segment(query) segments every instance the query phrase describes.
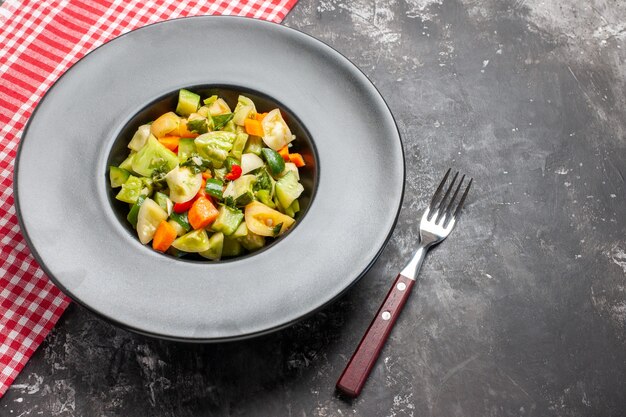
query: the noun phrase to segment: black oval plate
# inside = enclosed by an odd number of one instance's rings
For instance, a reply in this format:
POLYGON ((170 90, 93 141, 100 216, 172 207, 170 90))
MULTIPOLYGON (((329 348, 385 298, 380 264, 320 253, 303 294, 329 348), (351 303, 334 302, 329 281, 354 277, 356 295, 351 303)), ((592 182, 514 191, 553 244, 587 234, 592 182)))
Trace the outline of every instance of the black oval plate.
POLYGON ((328 46, 308 35, 273 23, 237 17, 195 17, 157 23, 123 35, 88 54, 61 77, 40 102, 22 137, 15 167, 15 191, 17 212, 22 230, 34 256, 51 279, 74 300, 115 323, 138 332, 162 338, 199 342, 232 340, 264 334, 289 325, 336 299, 371 267, 392 233, 402 202, 405 169, 401 141, 393 117, 377 90, 352 63, 328 46), (159 254, 139 243, 117 219, 108 200, 106 161, 118 134, 134 115, 156 99, 181 88, 198 85, 229 85, 257 91, 280 102, 296 115, 311 135, 318 154, 317 190, 305 216, 291 233, 264 251, 237 261, 218 263, 183 262, 159 254))

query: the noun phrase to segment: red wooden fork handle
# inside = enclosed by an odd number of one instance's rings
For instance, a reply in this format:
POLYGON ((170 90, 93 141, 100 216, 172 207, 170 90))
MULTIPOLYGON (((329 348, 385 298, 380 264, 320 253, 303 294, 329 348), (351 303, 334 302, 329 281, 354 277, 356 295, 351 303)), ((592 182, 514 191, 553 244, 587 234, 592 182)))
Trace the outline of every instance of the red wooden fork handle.
POLYGON ((359 395, 368 376, 375 363, 390 332, 410 293, 411 288, 416 281, 399 274, 377 313, 336 384, 337 389, 348 396, 355 397, 359 395))

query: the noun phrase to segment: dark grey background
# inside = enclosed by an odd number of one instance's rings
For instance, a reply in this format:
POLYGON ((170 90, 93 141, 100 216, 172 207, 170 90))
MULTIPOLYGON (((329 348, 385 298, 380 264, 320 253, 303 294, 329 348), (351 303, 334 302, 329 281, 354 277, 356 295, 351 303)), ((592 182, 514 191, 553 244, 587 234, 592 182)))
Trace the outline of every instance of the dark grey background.
POLYGON ((407 166, 406 195, 396 232, 374 267, 346 296, 325 310, 282 332, 249 341, 216 345, 187 345, 150 339, 115 328, 81 308, 72 305, 0 402, 1 416, 501 416, 626 416, 626 207, 623 202, 626 155, 626 3, 620 0, 565 1, 505 0, 300 1, 283 23, 318 37, 352 60, 376 84, 395 116, 404 142, 407 166), (335 396, 334 384, 396 274, 417 246, 417 219, 440 175, 451 165, 475 177, 476 184, 455 234, 427 257, 418 283, 360 398, 351 402, 335 396))

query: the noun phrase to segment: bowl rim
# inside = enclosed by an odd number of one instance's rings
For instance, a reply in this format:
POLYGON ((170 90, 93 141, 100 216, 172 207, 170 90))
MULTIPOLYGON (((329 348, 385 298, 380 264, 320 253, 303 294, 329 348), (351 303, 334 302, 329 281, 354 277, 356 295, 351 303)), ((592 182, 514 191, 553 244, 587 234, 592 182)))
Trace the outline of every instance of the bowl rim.
MULTIPOLYGON (((376 86, 362 70, 348 58, 331 46, 319 39, 300 30, 280 24, 258 19, 241 16, 189 16, 155 22, 127 32, 105 42, 87 53, 69 67, 53 84, 42 97, 30 116, 24 127, 14 162, 13 179, 14 203, 20 230, 32 255, 50 280, 67 296, 75 302, 98 316, 115 325, 139 334, 166 340, 197 343, 217 343, 244 340, 269 334, 288 327, 313 315, 331 304, 342 296, 366 274, 378 259, 389 241, 397 224, 405 193, 406 167, 404 145, 394 116, 388 104, 376 86), (219 20, 245 21, 253 21, 257 24, 269 27, 287 34, 291 33, 308 38, 309 42, 316 43, 350 64, 352 69, 358 71, 369 83, 381 101, 390 117, 394 127, 394 133, 398 140, 401 159, 401 169, 402 173, 400 195, 393 214, 393 221, 386 233, 382 244, 363 270, 341 291, 315 308, 302 315, 261 330, 235 335, 220 337, 183 337, 146 330, 130 325, 98 310, 86 303, 78 297, 55 277, 34 245, 28 229, 24 223, 20 198, 18 173, 24 144, 28 138, 26 134, 46 97, 53 91, 54 86, 62 80, 70 71, 73 67, 97 51, 111 43, 127 37, 135 32, 146 28, 170 24, 177 21, 196 20, 219 20)), ((315 147, 315 142, 311 141, 315 147)))

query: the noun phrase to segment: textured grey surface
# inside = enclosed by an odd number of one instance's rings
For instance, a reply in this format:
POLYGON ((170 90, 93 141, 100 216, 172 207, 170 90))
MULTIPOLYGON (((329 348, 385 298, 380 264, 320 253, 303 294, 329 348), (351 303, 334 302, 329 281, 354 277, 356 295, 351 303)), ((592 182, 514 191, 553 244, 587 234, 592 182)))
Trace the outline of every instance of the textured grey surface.
POLYGON ((352 60, 378 86, 395 116, 404 141, 407 164, 407 191, 397 230, 373 269, 341 300, 309 319, 279 333, 244 342, 203 346, 157 341, 117 329, 77 307, 70 308, 0 403, 0 416, 412 416, 623 416, 626 412, 626 212, 624 201, 624 175, 626 160, 626 3, 616 0, 546 2, 537 0, 300 1, 284 23, 320 38, 352 60), (335 396, 333 385, 393 279, 416 245, 418 216, 438 177, 450 164, 472 175, 477 181, 466 211, 454 235, 429 255, 411 297, 360 398, 351 402, 335 396))

